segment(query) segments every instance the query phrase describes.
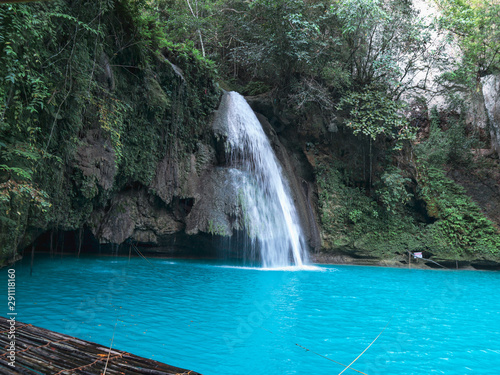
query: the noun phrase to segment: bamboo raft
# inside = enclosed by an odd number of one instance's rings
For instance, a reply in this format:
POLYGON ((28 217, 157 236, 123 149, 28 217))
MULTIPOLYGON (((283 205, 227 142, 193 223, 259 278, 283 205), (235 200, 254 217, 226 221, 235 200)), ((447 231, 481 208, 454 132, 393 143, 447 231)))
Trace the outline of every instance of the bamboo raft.
POLYGON ((103 375, 106 368, 105 375, 200 375, 199 373, 167 365, 160 362, 144 358, 122 351, 108 348, 101 345, 27 324, 16 322, 15 329, 15 367, 9 366, 8 349, 11 341, 8 337, 10 325, 6 318, 0 316, 0 344, 3 349, 0 353, 0 374, 43 375, 103 375))

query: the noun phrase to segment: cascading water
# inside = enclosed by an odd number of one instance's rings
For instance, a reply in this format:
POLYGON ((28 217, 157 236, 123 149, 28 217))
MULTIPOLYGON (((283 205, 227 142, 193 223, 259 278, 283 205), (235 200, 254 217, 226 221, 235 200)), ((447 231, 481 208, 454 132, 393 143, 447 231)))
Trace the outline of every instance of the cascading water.
POLYGON ((235 92, 229 92, 224 95, 214 126, 224 133, 225 141, 225 153, 229 171, 228 175, 235 187, 237 204, 240 209, 240 219, 250 239, 250 247, 252 252, 259 252, 259 257, 264 267, 283 267, 292 265, 301 266, 308 260, 304 238, 300 226, 299 219, 286 182, 283 178, 281 168, 278 161, 257 117, 243 97, 235 92))

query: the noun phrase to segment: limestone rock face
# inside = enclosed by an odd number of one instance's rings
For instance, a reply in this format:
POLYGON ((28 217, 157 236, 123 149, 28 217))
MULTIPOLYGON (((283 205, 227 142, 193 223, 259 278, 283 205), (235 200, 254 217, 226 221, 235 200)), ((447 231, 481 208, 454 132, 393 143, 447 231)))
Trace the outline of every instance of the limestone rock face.
POLYGON ((111 243, 120 244, 129 239, 135 242, 153 244, 157 242, 158 237, 175 233, 181 231, 185 226, 169 207, 165 205, 158 199, 148 193, 143 187, 137 191, 132 189, 117 194, 111 201, 111 205, 109 210, 102 209, 94 212, 92 219, 93 225, 91 228, 94 234, 102 243, 111 243))
POLYGON ((500 157, 500 76, 496 75, 489 75, 481 79, 482 85, 482 89, 484 100, 484 105, 488 118, 488 122, 491 141, 491 147, 500 157))
POLYGON ((200 177, 213 168, 216 163, 215 151, 214 146, 198 142, 196 151, 181 158, 167 154, 157 166, 155 177, 152 183, 151 188, 166 204, 170 204, 175 196, 186 198, 197 198, 200 182, 200 177))
POLYGON ((82 171, 83 176, 88 177, 95 178, 96 183, 105 190, 109 190, 113 185, 116 173, 115 160, 116 157, 113 148, 107 141, 97 136, 97 131, 89 131, 89 132, 81 145, 76 152, 76 167, 82 171))
POLYGON ((231 178, 228 176, 229 170, 221 168, 215 168, 211 173, 207 174, 203 180, 203 187, 198 193, 199 198, 194 205, 190 213, 186 218, 186 234, 197 234, 201 232, 226 236, 231 236, 234 230, 241 230, 240 219, 241 213, 239 208, 233 197, 237 196, 236 186, 231 183, 231 178))

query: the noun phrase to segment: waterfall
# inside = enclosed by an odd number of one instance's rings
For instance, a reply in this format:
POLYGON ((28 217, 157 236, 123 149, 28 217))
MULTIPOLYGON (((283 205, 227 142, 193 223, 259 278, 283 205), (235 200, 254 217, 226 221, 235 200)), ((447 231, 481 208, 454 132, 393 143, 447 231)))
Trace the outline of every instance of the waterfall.
POLYGON ((228 175, 235 187, 237 205, 240 209, 241 225, 249 236, 251 252, 257 253, 264 267, 302 266, 307 260, 305 241, 301 230, 298 216, 286 181, 283 177, 281 168, 268 139, 264 132, 258 119, 244 98, 236 92, 228 92, 224 96, 214 124, 215 130, 222 134, 225 140, 225 154, 228 171, 228 175))

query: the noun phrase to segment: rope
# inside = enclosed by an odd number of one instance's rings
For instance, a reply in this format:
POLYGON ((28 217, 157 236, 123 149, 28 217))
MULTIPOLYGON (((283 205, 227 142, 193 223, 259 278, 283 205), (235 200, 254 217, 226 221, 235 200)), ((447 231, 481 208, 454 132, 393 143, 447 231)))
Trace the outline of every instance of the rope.
MULTIPOLYGON (((368 375, 367 374, 351 367, 378 339, 387 328, 392 320, 394 316, 393 315, 382 330, 368 346, 348 365, 342 363, 334 360, 295 342, 294 345, 299 347, 307 352, 310 352, 320 357, 339 365, 343 366, 345 368, 338 375, 344 374, 343 373, 348 370, 348 369, 364 375, 368 375)), ((149 263, 152 267, 159 271, 159 269, 146 258, 137 247, 137 246, 132 243, 131 245, 136 253, 143 259, 149 263)), ((105 375, 110 355, 109 351, 103 375, 105 375)), ((430 261, 444 268, 447 268, 432 260, 424 258, 420 258, 422 259, 430 261)), ((265 328, 261 327, 261 328, 269 333, 283 337, 265 328)), ((167 276, 168 278, 178 284, 178 281, 174 279, 167 276)), ((115 331, 114 330, 111 345, 111 347, 113 342, 114 338, 115 331)), ((410 251, 406 250, 409 254, 413 255, 410 251)), ((114 359, 121 356, 116 356, 111 359, 114 359)), ((82 366, 85 367, 92 365, 93 364, 82 366)), ((115 325, 115 329, 118 322, 115 325)))
MULTIPOLYGON (((328 360, 344 367, 345 367, 344 371, 343 372, 348 369, 352 370, 364 375, 368 375, 367 374, 363 372, 350 367, 340 362, 334 360, 321 354, 314 351, 297 343, 293 344, 301 348, 318 356, 328 360)), ((261 327, 259 328, 261 328, 269 333, 277 335, 283 338, 285 338, 281 335, 279 335, 265 328, 261 327)))
MULTIPOLYGON (((82 366, 70 369, 64 369, 60 371, 53 375, 62 375, 64 372, 69 371, 75 372, 78 370, 84 369, 84 368, 92 366, 95 364, 104 360, 104 358, 100 359, 97 359, 93 362, 82 366)), ((119 354, 111 358, 111 360, 116 360, 114 359, 122 358, 123 354, 119 354)))
POLYGON ((342 374, 353 364, 370 348, 382 334, 386 329, 388 327, 394 316, 395 315, 393 315, 386 325, 373 341, 364 349, 362 353, 357 356, 344 370, 337 375, 340 375, 342 374))
POLYGON ((134 249, 138 254, 138 255, 149 263, 152 267, 156 269, 156 268, 142 253, 138 250, 137 246, 132 243, 131 245, 132 245, 134 249))
MULTIPOLYGON (((17 331, 27 326, 33 326, 30 324, 24 324, 21 326, 17 326, 17 323, 16 325, 16 331, 17 331)), ((10 332, 10 329, 4 331, 0 331, 0 335, 1 334, 10 332)), ((3 318, 6 319, 8 318, 3 318)))
POLYGON ((134 244, 131 244, 134 249, 138 254, 141 258, 148 262, 151 266, 152 267, 159 272, 161 272, 162 276, 165 277, 170 280, 174 283, 180 286, 184 286, 179 281, 171 277, 170 277, 164 273, 157 267, 148 260, 149 259, 145 257, 134 244))
POLYGON ((115 334, 117 325, 118 323, 118 318, 117 318, 113 332, 111 343, 109 349, 107 358, 103 374, 104 375, 106 374, 108 364, 111 353, 112 346, 113 344, 115 334))
MULTIPOLYGON (((320 357, 321 357, 337 364, 350 369, 364 375, 368 375, 367 374, 363 372, 350 367, 340 362, 334 360, 314 351, 301 345, 297 343, 293 344, 297 346, 320 357)), ((134 244, 131 244, 134 249, 138 254, 138 255, 149 263, 153 268, 157 269, 138 249, 134 244)), ((266 331, 272 334, 273 334, 277 335, 273 332, 262 327, 259 327, 266 331)), ((168 278, 178 284, 178 281, 174 280, 174 279, 167 276, 167 278, 168 278)), ((283 337, 284 336, 278 335, 279 336, 283 337)))
MULTIPOLYGON (((65 339, 56 341, 50 341, 43 345, 39 346, 32 345, 22 350, 18 351, 16 349, 16 353, 22 353, 28 351, 33 348, 36 349, 38 349, 46 347, 52 345, 50 344, 55 344, 68 341, 72 339, 71 338, 67 338, 69 339, 65 339)), ((0 357, 2 357, 7 355, 7 353, 0 355, 0 357)))
MULTIPOLYGON (((432 262, 439 266, 443 268, 448 269, 448 268, 444 266, 433 260, 426 258, 421 257, 423 258, 418 258, 416 259, 421 259, 432 262)), ((408 250, 405 250, 411 255, 413 255, 413 253, 408 250)))

